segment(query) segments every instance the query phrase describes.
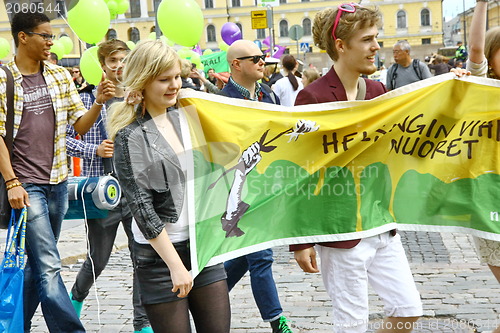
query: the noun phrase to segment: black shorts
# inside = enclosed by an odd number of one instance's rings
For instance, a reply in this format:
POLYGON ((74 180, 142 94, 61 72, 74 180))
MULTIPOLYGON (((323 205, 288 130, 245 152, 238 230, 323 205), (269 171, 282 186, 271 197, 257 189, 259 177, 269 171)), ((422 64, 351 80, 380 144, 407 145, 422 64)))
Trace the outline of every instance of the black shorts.
MULTIPOLYGON (((164 262, 151 245, 134 242, 134 253, 137 277, 139 285, 141 300, 143 304, 155 304, 176 301, 182 299, 177 297, 178 291, 175 293, 171 292, 173 286, 169 269, 164 262)), ((210 284, 219 281, 226 279, 226 273, 223 264, 221 263, 213 266, 205 267, 194 280, 193 290, 210 284)), ((178 242, 173 244, 187 270, 191 270, 191 266, 189 248, 189 241, 178 242)))

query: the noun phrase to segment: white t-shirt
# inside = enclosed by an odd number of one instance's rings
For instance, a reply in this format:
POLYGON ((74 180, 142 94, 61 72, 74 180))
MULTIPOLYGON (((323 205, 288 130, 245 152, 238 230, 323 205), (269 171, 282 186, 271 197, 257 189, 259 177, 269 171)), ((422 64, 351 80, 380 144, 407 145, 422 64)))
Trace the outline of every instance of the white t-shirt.
POLYGON ((298 88, 294 91, 292 86, 288 78, 289 77, 283 77, 274 84, 272 88, 280 100, 280 104, 284 106, 294 106, 295 100, 299 92, 299 91, 303 89, 303 85, 300 79, 301 78, 297 78, 298 84, 298 88))
POLYGON ((473 76, 485 77, 487 76, 488 64, 486 57, 481 64, 478 64, 474 63, 468 59, 466 62, 466 69, 470 71, 473 76))

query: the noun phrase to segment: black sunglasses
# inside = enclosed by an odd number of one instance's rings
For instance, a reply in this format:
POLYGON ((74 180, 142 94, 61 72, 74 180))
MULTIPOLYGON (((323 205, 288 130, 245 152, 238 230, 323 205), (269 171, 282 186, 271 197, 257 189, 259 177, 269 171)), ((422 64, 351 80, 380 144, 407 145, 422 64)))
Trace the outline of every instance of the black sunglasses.
POLYGON ((54 35, 42 33, 32 32, 27 32, 27 34, 32 34, 41 36, 44 40, 45 41, 51 41, 55 39, 57 37, 54 35))
POLYGON ((239 60, 252 59, 253 63, 256 64, 261 60, 265 61, 266 55, 255 55, 253 56, 248 56, 236 58, 237 59, 239 60))

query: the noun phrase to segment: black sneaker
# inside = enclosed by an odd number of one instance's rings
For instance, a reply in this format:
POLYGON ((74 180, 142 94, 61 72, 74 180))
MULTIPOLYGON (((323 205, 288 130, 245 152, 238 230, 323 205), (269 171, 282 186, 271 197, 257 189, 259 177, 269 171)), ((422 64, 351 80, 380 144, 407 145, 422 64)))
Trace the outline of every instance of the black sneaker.
POLYGON ((271 332, 274 333, 293 333, 287 323, 288 321, 285 316, 281 316, 281 317, 271 322, 270 323, 273 331, 271 332))

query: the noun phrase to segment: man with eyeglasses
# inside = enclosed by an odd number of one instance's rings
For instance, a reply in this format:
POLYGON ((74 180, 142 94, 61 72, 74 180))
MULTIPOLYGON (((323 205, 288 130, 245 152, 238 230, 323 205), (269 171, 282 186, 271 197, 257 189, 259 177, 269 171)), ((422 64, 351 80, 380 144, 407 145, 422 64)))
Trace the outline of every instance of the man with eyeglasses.
POLYGON ((51 64, 49 60, 53 37, 50 19, 43 13, 19 12, 12 17, 11 30, 17 50, 15 57, 6 66, 13 75, 15 83, 14 94, 14 138, 11 156, 4 141, 6 134, 6 73, 0 70, 0 165, 0 171, 9 189, 8 196, 11 208, 20 209, 26 206, 28 211, 28 220, 26 228, 26 247, 28 262, 25 271, 24 294, 24 324, 26 333, 30 331, 32 318, 39 304, 41 304, 46 324, 50 332, 86 332, 72 306, 60 274, 61 262, 57 246, 62 222, 68 206, 67 178, 68 172, 66 153, 66 124, 72 124, 80 134, 85 134, 95 121, 99 113, 101 104, 115 92, 110 82, 103 80, 97 90, 96 103, 87 111, 83 105, 69 73, 65 68, 51 64))
MULTIPOLYGON (((317 250, 325 289, 332 300, 334 333, 364 333, 368 330, 369 310, 368 289, 370 285, 383 301, 386 316, 377 333, 395 332, 403 333, 412 331, 414 322, 422 315, 422 304, 399 236, 394 229, 361 239, 290 245, 297 262, 303 271, 310 273, 318 273, 317 250)), ((294 105, 302 105, 342 101, 369 100, 386 93, 386 87, 380 82, 361 78, 361 75, 370 75, 376 71, 375 59, 380 47, 377 40, 380 14, 377 10, 351 3, 340 5, 336 8, 327 8, 317 13, 313 25, 314 44, 326 51, 334 63, 328 73, 316 80, 299 92, 294 105)), ((363 223, 371 224, 372 219, 391 220, 391 214, 385 204, 379 204, 372 213, 361 212, 363 223)), ((348 218, 343 218, 340 212, 335 218, 337 223, 352 223, 348 218)), ((368 174, 364 183, 374 182, 378 184, 385 179, 371 179, 368 174)), ((378 192, 380 203, 388 199, 378 192)), ((321 223, 327 223, 332 217, 326 215, 321 223)), ((356 193, 352 198, 356 201, 356 193)))
MULTIPOLYGON (((124 41, 113 39, 100 43, 97 53, 101 67, 107 79, 111 81, 115 87, 115 95, 107 100, 102 107, 100 116, 90 130, 78 140, 74 138, 76 133, 73 127, 68 125, 67 132, 67 143, 68 155, 83 158, 82 175, 88 177, 97 177, 115 172, 112 163, 113 149, 113 142, 109 140, 106 132, 107 118, 107 112, 113 103, 123 101, 125 94, 125 89, 121 82, 125 59, 130 49, 124 41)), ((132 215, 124 196, 122 197, 119 205, 109 212, 105 218, 89 219, 86 224, 90 251, 80 269, 71 290, 70 297, 77 314, 80 315, 83 307, 83 303, 95 281, 106 267, 112 252, 119 225, 121 222, 128 239, 128 243, 131 258, 133 255, 132 215)), ((135 332, 148 333, 152 332, 147 316, 140 300, 139 292, 134 273, 133 294, 134 317, 133 322, 135 332)), ((94 91, 80 91, 80 95, 85 107, 90 108, 95 100, 94 91)))
POLYGON ((404 40, 397 41, 393 48, 393 55, 395 62, 388 70, 386 82, 388 90, 392 90, 412 83, 432 77, 432 74, 426 64, 416 59, 412 59, 410 55, 411 47, 408 41, 404 40))
MULTIPOLYGON (((272 273, 273 253, 272 249, 266 249, 230 260, 224 263, 227 274, 228 287, 230 291, 249 270, 253 295, 260 312, 262 319, 266 322, 270 322, 273 333, 292 333, 288 325, 281 306, 275 282, 272 273)), ((229 47, 227 53, 227 61, 230 66, 231 74, 227 84, 222 90, 220 94, 229 97, 276 104, 280 104, 279 99, 268 85, 258 83, 264 76, 265 56, 257 45, 251 41, 243 40, 237 40, 229 47)), ((236 207, 228 208, 221 220, 228 237, 243 235, 242 230, 237 227, 238 211, 244 209, 241 204, 236 207)), ((255 164, 245 164, 246 171, 240 175, 246 175, 255 164)), ((258 145, 253 145, 255 158, 260 154, 258 145)), ((244 177, 240 177, 240 181, 244 183, 244 177)))

